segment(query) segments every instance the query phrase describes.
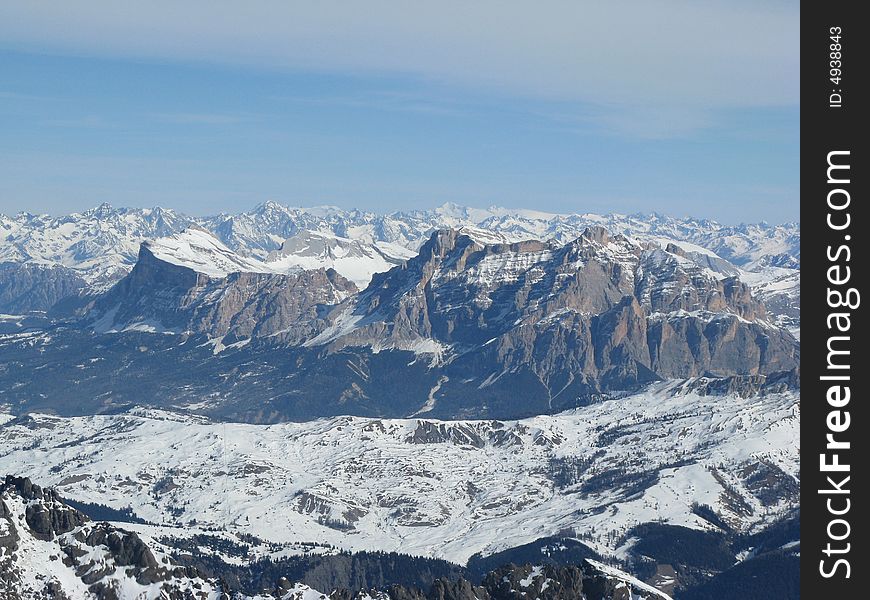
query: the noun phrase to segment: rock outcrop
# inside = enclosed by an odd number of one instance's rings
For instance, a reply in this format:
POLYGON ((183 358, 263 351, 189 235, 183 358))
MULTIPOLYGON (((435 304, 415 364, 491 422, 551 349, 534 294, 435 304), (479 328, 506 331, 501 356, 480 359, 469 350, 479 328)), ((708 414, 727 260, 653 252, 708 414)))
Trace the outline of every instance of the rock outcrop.
POLYGON ((35 598, 64 599, 92 598, 96 600, 125 600, 129 598, 183 600, 218 600, 221 596, 214 583, 202 577, 193 569, 176 566, 165 556, 157 556, 137 534, 104 522, 94 522, 82 513, 64 503, 55 490, 38 486, 25 477, 7 476, 0 486, 0 597, 10 600, 22 600, 35 598))
POLYGON ((50 331, 44 344, 29 334, 0 341, 0 384, 7 402, 32 410, 46 405, 70 415, 85 410, 107 411, 130 403, 173 406, 209 400, 209 414, 256 422, 350 414, 358 416, 508 419, 555 412, 582 405, 611 392, 635 391, 657 380, 696 378, 765 377, 792 371, 799 364, 800 344, 789 331, 769 321, 764 304, 710 255, 635 240, 594 226, 566 245, 542 241, 509 242, 491 232, 469 229, 436 231, 413 258, 375 277, 364 291, 331 269, 297 270, 284 275, 259 260, 238 255, 205 231, 193 229, 158 244, 143 244, 134 270, 94 301, 84 320, 50 331), (51 400, 62 395, 69 400, 60 408, 51 400), (39 379, 26 375, 33 368, 41 368, 39 379))
POLYGON ((590 228, 578 239, 564 246, 536 241, 491 244, 470 232, 447 230, 435 232, 413 260, 375 278, 359 297, 332 312, 333 326, 309 344, 322 344, 330 353, 368 347, 435 353, 443 378, 437 389, 438 398, 467 397, 473 392, 492 405, 507 396, 523 395, 532 411, 543 401, 550 409, 567 406, 602 391, 632 389, 658 379, 763 375, 794 369, 799 361, 799 345, 789 333, 767 321, 764 305, 752 296, 749 286, 737 279, 709 269, 709 257, 680 250, 640 244, 600 228, 590 228))
POLYGON ((302 270, 288 274, 237 271, 221 276, 211 276, 180 264, 174 264, 156 256, 147 244, 142 244, 138 261, 130 274, 97 300, 88 317, 97 332, 132 330, 194 334, 204 333, 213 338, 225 338, 225 344, 254 337, 274 337, 276 342, 298 343, 312 337, 325 327, 325 307, 337 304, 356 291, 356 286, 331 269, 302 270))

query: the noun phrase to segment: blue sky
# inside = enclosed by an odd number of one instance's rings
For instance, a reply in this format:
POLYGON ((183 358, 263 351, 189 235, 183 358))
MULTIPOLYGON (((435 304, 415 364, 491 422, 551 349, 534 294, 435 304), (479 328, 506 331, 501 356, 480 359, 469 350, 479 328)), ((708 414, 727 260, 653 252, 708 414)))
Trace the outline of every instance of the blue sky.
POLYGON ((373 2, 367 14, 348 14, 335 4, 253 3, 257 9, 235 14, 191 1, 180 14, 174 4, 112 12, 101 2, 77 2, 78 11, 59 14, 57 6, 36 2, 0 11, 0 212, 71 212, 106 202, 116 205, 168 206, 194 214, 242 211, 266 200, 304 206, 326 204, 382 211, 432 207, 449 201, 474 206, 526 207, 557 212, 656 212, 714 218, 724 222, 798 219, 799 124, 796 2, 709 4, 702 10, 677 2, 635 4, 631 20, 623 12, 576 11, 577 3, 554 3, 542 16, 502 3, 455 21, 439 13, 400 17, 389 3, 373 2))

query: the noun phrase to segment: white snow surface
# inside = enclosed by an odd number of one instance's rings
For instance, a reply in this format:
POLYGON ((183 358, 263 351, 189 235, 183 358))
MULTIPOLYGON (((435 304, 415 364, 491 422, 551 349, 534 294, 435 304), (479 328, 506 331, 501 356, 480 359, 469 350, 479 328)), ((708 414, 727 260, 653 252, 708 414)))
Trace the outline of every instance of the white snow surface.
POLYGON ((168 263, 186 267, 214 278, 222 278, 234 272, 274 273, 279 271, 259 260, 240 256, 228 248, 211 233, 197 227, 191 227, 176 235, 147 242, 146 246, 156 258, 168 263))
POLYGON ((413 254, 410 250, 388 243, 367 244, 333 235, 314 232, 302 232, 284 241, 280 249, 270 253, 265 259, 242 255, 230 249, 211 233, 198 227, 191 227, 178 234, 145 242, 146 246, 156 258, 168 263, 188 268, 213 278, 222 278, 234 272, 267 273, 287 274, 302 270, 333 269, 354 283, 361 289, 366 287, 374 274, 387 271, 401 263, 413 254))
POLYGON ((269 254, 266 260, 269 268, 281 272, 302 269, 332 268, 340 274, 354 283, 361 289, 366 287, 375 273, 385 272, 414 255, 412 251, 400 246, 386 242, 380 242, 369 244, 327 233, 305 231, 286 240, 280 249, 269 254))
POLYGON ((35 414, 30 422, 11 420, 0 426, 0 470, 25 474, 71 498, 121 508, 131 505, 137 514, 151 522, 170 525, 196 519, 201 526, 219 526, 282 543, 320 542, 351 550, 380 549, 444 558, 463 564, 475 552, 488 554, 571 529, 592 534, 591 545, 604 555, 621 556, 617 541, 633 525, 658 520, 694 528, 713 527, 691 512, 693 503, 706 504, 721 512, 738 530, 760 526, 795 506, 798 498, 786 498, 772 506, 763 506, 739 475, 744 467, 761 461, 775 466, 791 478, 799 478, 799 396, 789 393, 748 398, 686 394, 686 382, 664 382, 642 393, 558 414, 505 422, 397 420, 345 417, 269 425, 210 423, 202 418, 150 410, 124 414, 66 418, 35 414), (624 469, 628 478, 617 484, 595 485, 597 476, 615 468, 624 469), (417 428, 441 430, 444 442, 412 443, 417 428), (752 512, 735 514, 726 495, 737 492, 752 512), (574 479, 556 483, 553 471, 577 468, 574 479), (627 489, 646 476, 647 483, 633 490, 627 489), (155 491, 157 481, 173 483, 155 491))

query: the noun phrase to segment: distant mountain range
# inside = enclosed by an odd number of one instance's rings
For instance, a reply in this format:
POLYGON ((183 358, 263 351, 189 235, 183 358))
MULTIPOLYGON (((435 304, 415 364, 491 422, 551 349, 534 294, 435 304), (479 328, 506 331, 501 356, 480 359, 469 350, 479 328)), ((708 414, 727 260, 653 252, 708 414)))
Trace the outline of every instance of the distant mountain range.
POLYGON ((800 263, 800 229, 798 223, 725 226, 709 220, 671 218, 655 214, 641 215, 548 214, 536 211, 494 208, 482 210, 447 204, 434 210, 401 212, 384 215, 330 207, 290 208, 269 201, 244 214, 207 217, 190 217, 169 209, 116 209, 104 204, 86 212, 56 217, 23 213, 12 216, 0 215, 0 310, 9 313, 49 309, 55 302, 82 289, 105 289, 125 275, 136 262, 141 242, 177 234, 194 225, 210 232, 224 245, 241 256, 274 263, 275 268, 331 266, 363 288, 371 275, 413 255, 436 229, 474 227, 501 235, 506 241, 551 240, 562 244, 577 238, 589 226, 603 226, 614 234, 623 234, 640 239, 682 243, 687 250, 704 249, 753 274, 761 286, 776 283, 772 291, 780 297, 800 263))

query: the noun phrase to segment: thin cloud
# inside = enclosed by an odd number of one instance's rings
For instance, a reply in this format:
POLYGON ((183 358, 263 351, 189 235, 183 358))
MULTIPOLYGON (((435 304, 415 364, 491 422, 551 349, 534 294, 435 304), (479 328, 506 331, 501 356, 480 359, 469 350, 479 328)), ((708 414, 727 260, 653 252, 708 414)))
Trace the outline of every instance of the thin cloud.
POLYGON ((665 106, 626 106, 599 110, 585 116, 584 119, 608 133, 622 137, 658 140, 688 137, 698 132, 715 126, 718 122, 713 112, 692 106, 665 106))
POLYGON ((230 125, 253 121, 254 117, 247 115, 221 114, 215 113, 203 113, 176 112, 172 113, 153 113, 149 116, 155 120, 166 123, 179 124, 206 125, 230 125))
POLYGON ((7 90, 0 90, 0 99, 15 100, 32 101, 55 100, 57 98, 20 93, 7 90))
POLYGON ((43 120, 41 124, 52 127, 75 128, 90 129, 105 129, 114 127, 116 125, 97 115, 84 115, 86 116, 58 119, 43 120))
POLYGON ((499 90, 506 93, 608 105, 621 102, 636 106, 676 104, 705 109, 797 105, 799 93, 799 4, 795 2, 738 0, 702 2, 670 0, 599 3, 557 0, 542 3, 498 2, 494 0, 408 4, 376 0, 364 3, 256 1, 242 5, 224 0, 177 2, 166 0, 123 5, 107 0, 60 3, 37 1, 0 5, 0 35, 12 49, 89 55, 206 62, 254 67, 405 75, 447 84, 499 90))
POLYGON ((370 91, 361 93, 338 95, 306 96, 299 95, 275 97, 271 99, 321 106, 331 106, 353 108, 371 109, 388 112, 399 112, 438 116, 466 116, 472 112, 468 103, 444 99, 435 95, 398 91, 370 91))

